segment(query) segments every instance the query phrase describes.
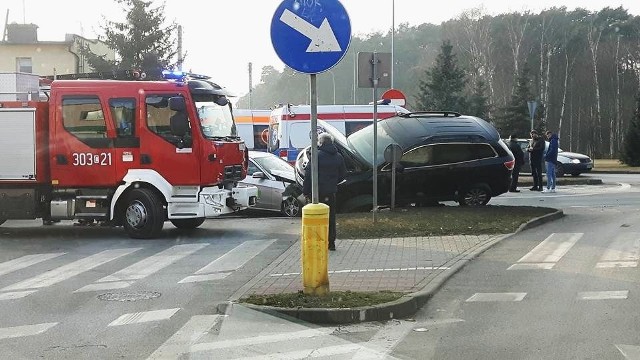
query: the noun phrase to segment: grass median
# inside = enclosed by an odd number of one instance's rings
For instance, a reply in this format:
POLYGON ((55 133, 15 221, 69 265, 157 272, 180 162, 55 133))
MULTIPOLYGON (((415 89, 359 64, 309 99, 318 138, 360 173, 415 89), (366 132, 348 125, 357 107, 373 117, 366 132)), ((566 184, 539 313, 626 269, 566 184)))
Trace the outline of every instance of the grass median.
MULTIPOLYGON (((354 239, 457 235, 502 234, 515 232, 518 227, 532 219, 553 213, 556 209, 542 207, 520 206, 492 206, 472 207, 450 206, 437 206, 433 207, 414 207, 379 211, 374 223, 372 213, 359 213, 337 214, 337 239, 354 239)), ((399 299, 405 293, 388 291, 366 292, 332 292, 324 296, 305 295, 301 292, 266 295, 252 295, 239 301, 257 305, 290 308, 346 308, 368 306, 390 302, 399 299)))

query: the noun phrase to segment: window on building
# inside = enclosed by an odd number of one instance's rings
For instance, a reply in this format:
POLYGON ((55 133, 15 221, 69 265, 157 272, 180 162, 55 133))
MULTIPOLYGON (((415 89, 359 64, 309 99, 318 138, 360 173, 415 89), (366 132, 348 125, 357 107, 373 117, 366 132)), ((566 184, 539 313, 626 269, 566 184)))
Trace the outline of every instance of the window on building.
POLYGON ((32 64, 32 59, 29 57, 17 57, 16 60, 16 70, 19 72, 29 73, 33 73, 32 64))

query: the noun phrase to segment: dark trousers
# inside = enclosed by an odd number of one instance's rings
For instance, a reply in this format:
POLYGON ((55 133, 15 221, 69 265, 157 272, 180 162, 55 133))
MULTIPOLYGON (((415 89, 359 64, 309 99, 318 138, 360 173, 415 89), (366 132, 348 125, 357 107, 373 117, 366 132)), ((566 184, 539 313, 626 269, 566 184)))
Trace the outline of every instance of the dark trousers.
POLYGON ((515 165, 512 171, 512 176, 511 181, 510 190, 517 190, 519 177, 519 173, 520 171, 521 165, 515 165))
POLYGON ((328 238, 329 242, 329 245, 335 245, 336 235, 336 196, 335 192, 330 194, 320 194, 319 199, 320 202, 325 204, 329 206, 330 210, 329 211, 329 234, 328 238))
POLYGON ((543 185, 542 180, 542 161, 541 159, 536 161, 531 160, 531 168, 533 180, 533 187, 542 190, 543 185))

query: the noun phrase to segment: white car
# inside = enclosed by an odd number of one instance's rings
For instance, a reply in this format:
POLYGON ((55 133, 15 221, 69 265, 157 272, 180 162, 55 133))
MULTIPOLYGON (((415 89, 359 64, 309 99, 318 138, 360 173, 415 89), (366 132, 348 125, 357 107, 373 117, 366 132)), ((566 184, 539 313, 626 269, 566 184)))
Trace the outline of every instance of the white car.
POLYGON ((239 183, 258 187, 258 199, 253 209, 268 210, 277 211, 288 217, 296 217, 301 215, 302 208, 306 203, 300 187, 295 180, 295 171, 292 165, 272 153, 257 151, 249 151, 249 155, 248 176, 239 183))

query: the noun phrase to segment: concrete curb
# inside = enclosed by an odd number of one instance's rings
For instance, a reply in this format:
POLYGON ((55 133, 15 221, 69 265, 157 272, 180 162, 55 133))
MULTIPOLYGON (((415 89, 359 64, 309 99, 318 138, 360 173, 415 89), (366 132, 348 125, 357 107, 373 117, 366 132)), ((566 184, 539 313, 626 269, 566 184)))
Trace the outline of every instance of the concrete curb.
POLYGON ((371 306, 355 308, 286 308, 255 305, 243 302, 243 306, 268 313, 281 314, 315 324, 342 324, 372 321, 383 321, 398 318, 406 318, 415 314, 442 286, 448 279, 460 270, 469 262, 499 242, 517 233, 563 217, 564 213, 561 209, 549 214, 535 218, 523 224, 512 234, 501 235, 481 245, 464 252, 454 259, 453 265, 439 274, 425 286, 422 290, 408 294, 397 300, 392 302, 371 306))

